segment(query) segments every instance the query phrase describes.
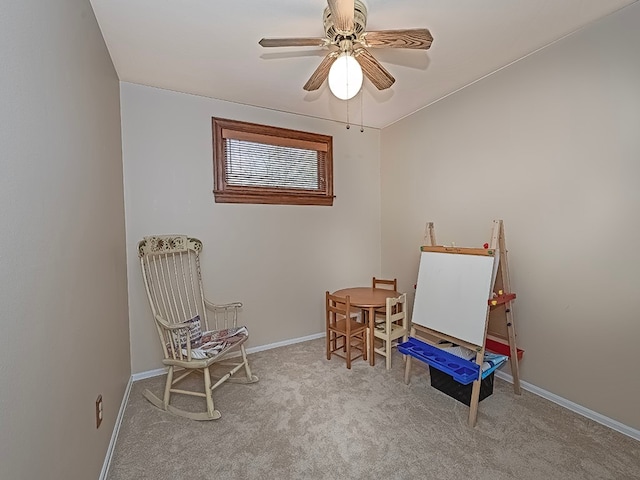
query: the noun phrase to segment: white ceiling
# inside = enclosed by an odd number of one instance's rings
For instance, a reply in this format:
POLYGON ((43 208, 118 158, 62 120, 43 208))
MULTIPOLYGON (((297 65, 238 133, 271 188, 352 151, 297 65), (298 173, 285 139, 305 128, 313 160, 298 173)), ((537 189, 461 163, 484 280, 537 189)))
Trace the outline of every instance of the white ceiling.
MULTIPOLYGON (((271 109, 342 122, 346 121, 347 105, 330 94, 326 81, 316 92, 305 92, 302 87, 328 50, 310 47, 261 48, 257 42, 263 37, 324 37, 322 17, 327 0, 90 0, 120 80, 271 109)), ((628 0, 364 0, 369 12, 367 31, 427 27, 435 38, 430 50, 374 49, 369 50, 397 80, 390 89, 379 91, 365 79, 362 96, 364 125, 382 128, 604 16, 636 1, 628 0)), ((360 121, 360 95, 349 102, 350 119, 357 125, 360 121)))

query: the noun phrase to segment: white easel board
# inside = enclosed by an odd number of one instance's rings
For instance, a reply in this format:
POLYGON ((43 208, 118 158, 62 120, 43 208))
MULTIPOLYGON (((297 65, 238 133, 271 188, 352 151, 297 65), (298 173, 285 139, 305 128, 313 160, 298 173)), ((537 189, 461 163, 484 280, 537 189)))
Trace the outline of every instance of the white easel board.
POLYGON ((479 346, 484 345, 488 303, 492 293, 498 260, 498 256, 461 254, 423 251, 421 255, 412 319, 413 323, 470 343, 479 346))

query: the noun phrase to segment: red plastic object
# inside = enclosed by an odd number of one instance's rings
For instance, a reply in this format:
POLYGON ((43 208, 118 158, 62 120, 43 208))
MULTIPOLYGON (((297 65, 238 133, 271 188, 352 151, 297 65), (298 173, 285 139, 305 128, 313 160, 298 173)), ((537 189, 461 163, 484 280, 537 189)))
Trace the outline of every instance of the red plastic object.
MULTIPOLYGON (((498 354, 510 356, 510 350, 509 345, 498 342, 487 337, 485 343, 486 349, 498 354)), ((517 356, 518 360, 522 359, 524 351, 522 349, 516 348, 517 352, 517 356)))

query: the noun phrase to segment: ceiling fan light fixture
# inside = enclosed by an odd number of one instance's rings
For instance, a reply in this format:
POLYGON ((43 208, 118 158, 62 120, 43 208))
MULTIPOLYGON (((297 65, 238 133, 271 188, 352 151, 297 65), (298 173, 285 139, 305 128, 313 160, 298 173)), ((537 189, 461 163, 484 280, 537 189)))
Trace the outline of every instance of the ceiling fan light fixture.
POLYGON ((354 97, 360 91, 363 81, 363 74, 361 66, 355 58, 347 52, 342 52, 332 65, 329 72, 328 79, 329 87, 334 96, 342 100, 348 100, 354 97))

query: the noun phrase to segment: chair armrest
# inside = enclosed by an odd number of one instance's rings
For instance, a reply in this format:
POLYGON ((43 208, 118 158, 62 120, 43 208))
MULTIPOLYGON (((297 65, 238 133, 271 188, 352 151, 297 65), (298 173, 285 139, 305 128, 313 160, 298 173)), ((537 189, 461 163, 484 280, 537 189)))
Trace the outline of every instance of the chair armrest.
POLYGON ((187 322, 172 324, 159 315, 155 315, 155 319, 161 329, 166 330, 162 335, 164 342, 165 356, 177 360, 177 359, 181 360, 192 361, 191 323, 187 322), (181 335, 175 331, 185 330, 186 336, 185 342, 186 346, 186 352, 183 348, 176 344, 177 338, 181 335))
POLYGON ((184 328, 190 328, 190 324, 186 322, 176 323, 177 324, 172 324, 168 322, 162 317, 160 315, 156 315, 155 318, 157 322, 162 326, 160 327, 170 330, 178 330, 184 328))
POLYGON ((205 299, 204 302, 205 302, 205 306, 211 310, 228 309, 239 308, 243 307, 241 302, 236 302, 225 304, 216 304, 205 299))
POLYGON ((237 327, 238 313, 239 309, 243 306, 241 302, 236 302, 225 304, 215 304, 205 299, 205 307, 213 313, 209 319, 209 325, 212 326, 213 330, 218 330, 237 327))

